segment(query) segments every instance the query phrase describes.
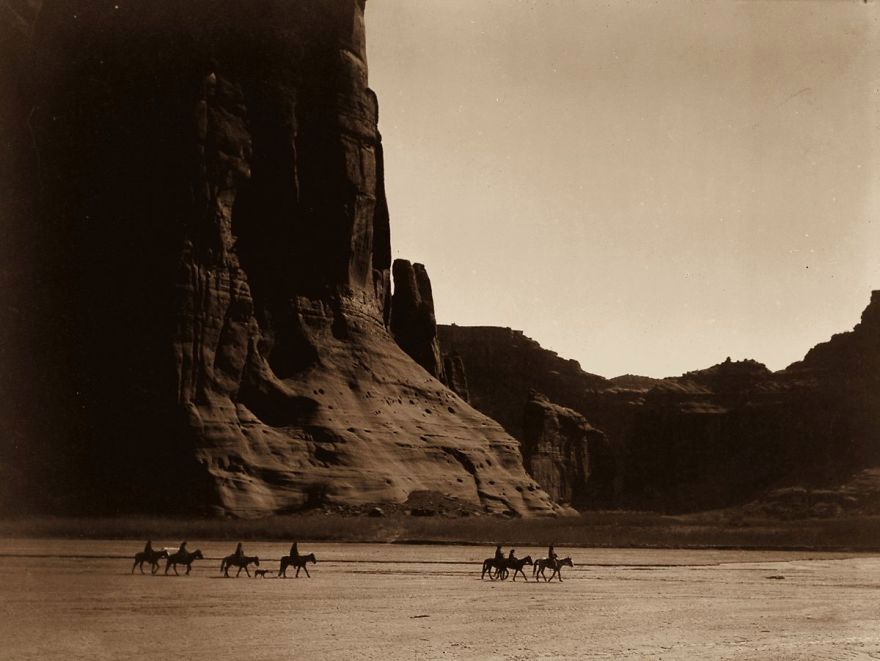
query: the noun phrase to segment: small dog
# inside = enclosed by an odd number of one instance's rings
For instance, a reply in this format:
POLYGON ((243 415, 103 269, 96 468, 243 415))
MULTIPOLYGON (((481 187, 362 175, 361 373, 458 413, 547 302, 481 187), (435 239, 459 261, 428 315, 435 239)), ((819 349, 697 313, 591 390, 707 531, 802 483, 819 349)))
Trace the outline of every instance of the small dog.
POLYGON ((255 569, 254 572, 254 578, 260 577, 265 578, 267 573, 270 570, 264 569, 258 569, 260 570, 255 569))

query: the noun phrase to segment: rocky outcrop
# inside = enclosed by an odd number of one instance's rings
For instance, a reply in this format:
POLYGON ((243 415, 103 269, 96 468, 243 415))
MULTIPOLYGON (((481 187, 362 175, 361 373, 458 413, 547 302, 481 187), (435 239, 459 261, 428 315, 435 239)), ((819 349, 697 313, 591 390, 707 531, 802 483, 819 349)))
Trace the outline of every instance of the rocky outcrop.
POLYGON ((401 259, 396 259, 393 264, 394 291, 391 312, 391 329, 395 339, 401 348, 430 374, 439 380, 445 381, 444 367, 437 339, 437 328, 431 283, 424 265, 401 259))
MULTIPOLYGON (((46 0, 38 14, 16 88, 30 130, 23 141, 35 154, 30 181, 37 209, 17 218, 37 228, 35 282, 42 283, 21 313, 39 351, 33 358, 27 400, 44 409, 38 427, 16 441, 29 447, 29 500, 57 510, 71 506, 171 511, 209 509, 244 516, 286 511, 316 504, 402 503, 414 492, 433 492, 490 510, 537 514, 554 509, 548 497, 523 470, 518 444, 498 424, 471 408, 404 353, 389 333, 391 249, 377 102, 367 83, 363 0, 219 0, 178 3, 127 3, 98 0, 46 0), (63 467, 51 479, 50 466, 63 467)), ((431 300, 413 266, 415 287, 423 303, 431 300)))
MULTIPOLYGON (((839 484, 855 471, 880 465, 880 408, 876 405, 880 384, 880 293, 874 292, 859 324, 850 332, 842 333, 810 350, 803 360, 775 373, 753 360, 723 362, 707 369, 652 382, 630 377, 605 381, 586 375, 561 379, 555 367, 565 362, 560 359, 543 363, 523 361, 510 373, 511 346, 525 343, 506 329, 466 329, 441 327, 441 344, 452 338, 468 372, 473 404, 490 415, 497 415, 507 429, 525 443, 525 431, 508 421, 515 418, 519 401, 510 395, 509 381, 538 390, 548 382, 554 385, 549 401, 572 408, 608 437, 619 456, 617 477, 621 485, 617 506, 675 511, 715 508, 746 502, 767 492, 792 487, 819 489, 839 484)), ((532 346, 530 356, 542 355, 532 346)))
POLYGON ((603 433, 593 428, 581 415, 570 409, 553 404, 539 393, 534 393, 525 408, 524 429, 522 448, 526 469, 556 502, 570 504, 576 507, 605 504, 614 500, 614 474, 613 455, 607 439, 603 433))
POLYGON ((456 354, 444 356, 444 370, 447 386, 457 394, 465 401, 469 401, 470 398, 466 372, 463 361, 460 355, 456 354))
POLYGON ((623 390, 646 391, 659 384, 663 380, 650 377, 627 374, 622 376, 613 377, 609 379, 613 387, 623 390))
POLYGON ((520 331, 495 327, 470 327, 454 325, 440 325, 437 330, 441 348, 445 355, 457 355, 462 359, 467 377, 471 404, 502 424, 506 430, 520 440, 524 438, 523 413, 533 391, 541 392, 553 402, 578 411, 588 391, 609 386, 608 381, 602 377, 584 372, 576 361, 563 359, 554 352, 545 349, 520 331))

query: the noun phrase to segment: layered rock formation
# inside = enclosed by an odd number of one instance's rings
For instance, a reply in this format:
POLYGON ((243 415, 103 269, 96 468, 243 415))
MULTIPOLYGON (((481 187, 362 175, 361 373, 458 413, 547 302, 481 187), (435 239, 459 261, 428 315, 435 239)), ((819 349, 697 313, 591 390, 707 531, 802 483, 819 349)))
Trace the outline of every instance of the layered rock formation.
POLYGON ((526 469, 555 501, 579 507, 595 506, 612 502, 614 494, 614 457, 608 441, 603 433, 593 428, 581 415, 570 409, 556 405, 539 393, 534 393, 525 408, 522 448, 526 469))
MULTIPOLYGON (((367 87, 362 0, 281 0, 130 3, 98 0, 45 0, 18 54, 16 106, 26 108, 27 144, 34 156, 28 184, 38 209, 17 219, 38 228, 36 291, 24 314, 41 351, 31 365, 34 387, 18 401, 38 402, 46 410, 38 428, 18 440, 29 447, 31 483, 54 499, 43 504, 172 511, 210 508, 240 515, 257 515, 324 503, 404 502, 415 491, 432 491, 494 511, 547 512, 554 509, 548 497, 523 470, 518 445, 498 424, 471 408, 399 349, 388 329, 391 306, 389 225, 375 94, 367 87)), ((415 268, 412 295, 428 296, 415 268)), ((412 284, 405 273, 397 283, 401 293, 412 284)), ((407 316, 401 303, 395 325, 407 316)), ((7 465, 19 455, 3 452, 7 465)))
POLYGON ((858 469, 880 465, 880 409, 876 395, 880 390, 880 292, 875 292, 857 327, 811 349, 803 360, 775 373, 755 361, 726 361, 707 369, 653 382, 638 377, 604 381, 587 374, 559 377, 560 360, 545 362, 547 355, 532 345, 530 359, 519 362, 529 367, 511 372, 508 362, 513 347, 528 345, 509 329, 467 329, 441 326, 441 344, 449 340, 465 361, 474 405, 497 418, 524 443, 527 435, 515 422, 525 409, 510 393, 509 381, 515 379, 518 389, 553 386, 549 400, 571 408, 608 436, 620 457, 617 467, 621 481, 618 506, 677 511, 704 509, 741 503, 771 490, 792 486, 819 488, 840 483, 858 469))

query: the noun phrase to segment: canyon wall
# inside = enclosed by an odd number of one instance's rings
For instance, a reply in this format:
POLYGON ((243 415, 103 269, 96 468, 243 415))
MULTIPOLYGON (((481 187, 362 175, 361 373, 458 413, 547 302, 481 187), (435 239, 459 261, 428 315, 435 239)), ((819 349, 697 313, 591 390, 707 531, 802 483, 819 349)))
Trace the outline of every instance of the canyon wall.
POLYGON ((556 502, 572 505, 579 508, 612 504, 615 493, 615 459, 613 450, 604 434, 591 426, 584 417, 572 410, 555 404, 539 393, 533 393, 525 409, 522 448, 526 469, 556 502))
MULTIPOLYGON (((498 328, 440 327, 441 348, 455 350, 465 363, 473 404, 498 420, 525 445, 529 436, 522 426, 528 410, 520 393, 530 388, 547 394, 550 402, 573 409, 607 437, 616 460, 602 478, 619 484, 613 491, 616 506, 671 511, 699 510, 742 503, 774 489, 795 486, 820 489, 840 484, 857 471, 880 464, 880 292, 875 292, 856 327, 812 348, 802 360, 777 373, 754 361, 726 361, 704 370, 660 380, 631 376, 607 380, 574 370, 572 362, 560 360, 514 330, 498 328)), ((555 482, 543 477, 549 489, 555 482)))
MULTIPOLYGON (((19 320, 12 353, 29 352, 24 382, 3 381, 18 409, 2 421, 15 433, 0 455, 0 471, 28 476, 13 498, 42 509, 208 511, 254 516, 318 505, 405 501, 412 492, 431 491, 494 511, 546 514, 556 507, 523 469, 518 443, 495 422, 476 411, 399 348, 389 328, 407 317, 405 302, 392 306, 390 231, 376 97, 367 85, 363 0, 280 0, 125 3, 99 0, 47 0, 40 3, 13 3, 24 23, 3 81, 13 94, 15 147, 4 158, 4 181, 22 202, 15 216, 18 264, 27 265, 32 284, 4 307, 19 320), (7 162, 22 164, 14 177, 7 162)), ((426 295, 417 272, 413 294, 426 295)), ((411 279, 403 273, 397 284, 402 294, 411 279)))

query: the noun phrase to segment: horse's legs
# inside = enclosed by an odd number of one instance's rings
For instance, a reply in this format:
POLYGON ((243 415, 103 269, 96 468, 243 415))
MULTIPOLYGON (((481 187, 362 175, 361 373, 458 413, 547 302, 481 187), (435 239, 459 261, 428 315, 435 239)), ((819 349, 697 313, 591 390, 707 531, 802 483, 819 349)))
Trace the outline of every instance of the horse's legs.
POLYGON ((186 575, 189 575, 192 567, 192 565, 190 562, 188 565, 187 563, 187 568, 186 575))
POLYGON ((240 574, 242 568, 240 565, 239 567, 235 577, 237 578, 240 574))
POLYGON ((159 563, 155 560, 152 564, 151 570, 151 574, 154 575, 158 571, 159 567, 159 563))
POLYGON ((310 575, 308 571, 307 567, 304 563, 303 568, 305 572, 307 577, 310 578, 310 575))
POLYGON ((177 564, 176 563, 173 565, 173 569, 176 576, 180 576, 179 575, 177 568, 177 564))
POLYGON ((252 577, 251 576, 248 569, 247 565, 245 565, 244 568, 248 577, 252 577))
POLYGON ((137 565, 137 559, 135 559, 131 569, 131 572, 133 575, 134 571, 134 570, 137 565))

